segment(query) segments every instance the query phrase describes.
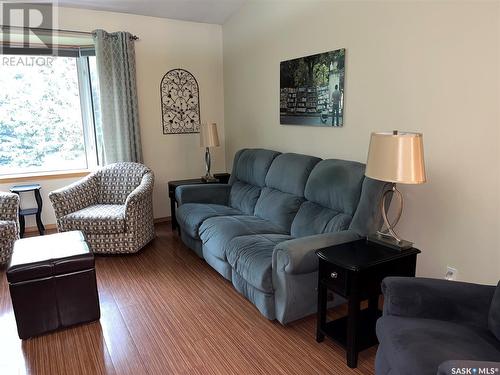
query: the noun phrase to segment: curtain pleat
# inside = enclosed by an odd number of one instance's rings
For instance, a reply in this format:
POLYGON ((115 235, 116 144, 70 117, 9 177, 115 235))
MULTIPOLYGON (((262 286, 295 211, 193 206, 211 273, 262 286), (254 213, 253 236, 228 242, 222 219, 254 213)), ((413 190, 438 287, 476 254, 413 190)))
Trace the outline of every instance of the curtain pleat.
POLYGON ((95 30, 93 34, 95 45, 97 68, 99 79, 103 142, 101 156, 104 165, 116 162, 125 161, 142 162, 142 151, 138 111, 138 104, 136 82, 135 49, 131 34, 127 32, 108 33, 103 30, 95 30))

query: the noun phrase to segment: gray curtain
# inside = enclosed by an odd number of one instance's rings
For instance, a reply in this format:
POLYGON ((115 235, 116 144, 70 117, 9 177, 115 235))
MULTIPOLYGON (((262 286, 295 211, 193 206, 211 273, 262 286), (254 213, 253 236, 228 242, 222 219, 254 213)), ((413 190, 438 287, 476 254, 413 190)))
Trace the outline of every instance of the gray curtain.
POLYGON ((131 34, 127 32, 108 33, 103 30, 94 30, 93 35, 95 45, 97 68, 99 80, 100 92, 102 138, 103 144, 99 154, 104 165, 120 161, 142 162, 142 152, 139 122, 136 83, 135 54, 134 41, 131 34))

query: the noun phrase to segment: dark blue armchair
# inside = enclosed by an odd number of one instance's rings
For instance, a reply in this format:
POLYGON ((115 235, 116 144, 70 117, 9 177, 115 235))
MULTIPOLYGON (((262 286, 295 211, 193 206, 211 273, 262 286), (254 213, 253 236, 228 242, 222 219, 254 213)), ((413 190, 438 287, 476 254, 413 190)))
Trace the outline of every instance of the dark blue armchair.
POLYGON ((474 361, 500 362, 500 282, 498 287, 434 279, 389 277, 382 282, 382 291, 384 295, 384 307, 383 316, 377 321, 377 336, 380 343, 376 358, 376 375, 419 375, 452 374, 448 370, 463 363, 479 363, 474 361))

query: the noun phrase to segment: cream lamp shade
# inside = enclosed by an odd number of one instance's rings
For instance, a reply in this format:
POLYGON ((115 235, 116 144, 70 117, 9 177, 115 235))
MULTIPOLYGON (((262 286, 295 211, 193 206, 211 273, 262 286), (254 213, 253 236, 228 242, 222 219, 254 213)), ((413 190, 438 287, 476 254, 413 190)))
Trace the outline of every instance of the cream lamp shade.
POLYGON ((216 123, 213 123, 209 124, 201 124, 200 131, 200 146, 203 147, 209 148, 210 147, 216 147, 220 145, 218 136, 217 127, 216 123))
POLYGON ((370 143, 366 168, 365 175, 371 178, 394 183, 413 184, 421 184, 426 182, 426 177, 424 161, 423 140, 422 134, 418 133, 393 131, 393 132, 372 133, 370 143))

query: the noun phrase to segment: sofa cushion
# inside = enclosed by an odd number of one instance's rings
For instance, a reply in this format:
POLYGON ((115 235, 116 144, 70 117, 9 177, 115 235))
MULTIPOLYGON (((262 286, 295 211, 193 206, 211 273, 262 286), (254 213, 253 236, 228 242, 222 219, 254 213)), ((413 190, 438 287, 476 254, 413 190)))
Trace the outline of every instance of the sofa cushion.
POLYGON ((235 157, 233 169, 230 182, 240 181, 252 185, 262 187, 265 183, 265 179, 271 164, 276 156, 280 154, 279 152, 262 149, 243 149, 235 157))
POLYGON ((240 215, 244 214, 237 209, 222 205, 214 204, 191 203, 187 203, 180 206, 176 212, 176 217, 179 224, 188 235, 195 239, 199 239, 199 228, 203 221, 210 217, 219 216, 240 215))
POLYGON ((232 186, 229 197, 229 204, 230 206, 243 212, 248 215, 253 215, 256 204, 261 192, 261 188, 253 185, 238 181, 235 181, 232 186))
MULTIPOLYGON (((350 224, 349 229, 356 231, 359 235, 364 236, 379 230, 382 224, 382 217, 380 209, 380 202, 384 192, 390 185, 388 187, 386 182, 372 179, 365 176, 362 186, 360 199, 354 215, 350 224)), ((389 199, 386 203, 390 203, 389 199)))
POLYGON ((227 260, 232 267, 243 279, 256 288, 267 293, 273 293, 272 272, 272 256, 274 248, 278 243, 292 239, 290 235, 276 234, 262 234, 258 235, 251 235, 235 237, 228 244, 226 251, 227 260))
POLYGON ((363 184, 365 165, 358 162, 330 159, 318 162, 310 174, 305 188, 304 195, 307 201, 303 204, 295 217, 290 230, 292 236, 298 237, 348 229, 358 205, 363 184))
POLYGON ((315 203, 306 201, 301 206, 293 221, 291 228, 291 234, 295 237, 300 237, 318 234, 336 232, 344 230, 348 228, 352 217, 341 212, 326 208, 315 203))
POLYGON ((262 191, 255 207, 255 215, 271 222, 278 226, 289 234, 291 225, 300 206, 304 200, 303 198, 292 194, 282 192, 278 190, 266 187, 263 187, 262 191))
POLYGON ((292 153, 286 153, 278 156, 273 160, 265 179, 265 186, 287 193, 302 197, 304 196, 304 192, 305 186, 310 174, 314 167, 321 159, 316 157, 292 153))
POLYGON ((288 153, 277 156, 272 163, 267 174, 265 181, 266 187, 263 187, 255 207, 255 215, 272 222, 288 232, 290 232, 291 224, 300 206, 304 200, 303 198, 305 185, 310 173, 315 165, 319 162, 319 158, 298 154, 288 153))
POLYGON ((397 374, 435 374, 440 364, 446 360, 455 359, 471 360, 500 361, 500 344, 488 330, 456 323, 429 319, 408 318, 393 316, 384 316, 377 321, 377 334, 380 344, 384 349, 385 357, 389 360, 391 369, 397 374))
POLYGON ((365 165, 357 162, 332 159, 321 161, 316 165, 310 175, 305 188, 305 198, 326 208, 352 216, 356 210, 360 197, 362 185, 364 179, 365 165))
POLYGON ((64 216, 59 219, 59 231, 67 231, 80 230, 87 234, 113 234, 125 232, 125 205, 119 205, 100 204, 87 207, 83 209, 64 216))
POLYGON ((213 256, 215 256, 222 260, 226 260, 226 250, 230 241, 234 238, 240 236, 260 234, 287 234, 280 227, 270 222, 254 216, 223 216, 219 217, 212 217, 205 220, 200 227, 199 232, 200 237, 203 243, 203 253, 208 252, 213 256))
POLYGON ((265 179, 270 166, 275 157, 280 154, 279 152, 261 149, 242 149, 235 156, 232 174, 230 180, 232 186, 229 198, 229 205, 249 215, 253 215, 255 206, 261 190, 265 183, 265 179))
POLYGON ((495 335, 498 340, 500 340, 500 281, 496 288, 492 301, 489 312, 488 323, 489 328, 494 335, 495 335))

